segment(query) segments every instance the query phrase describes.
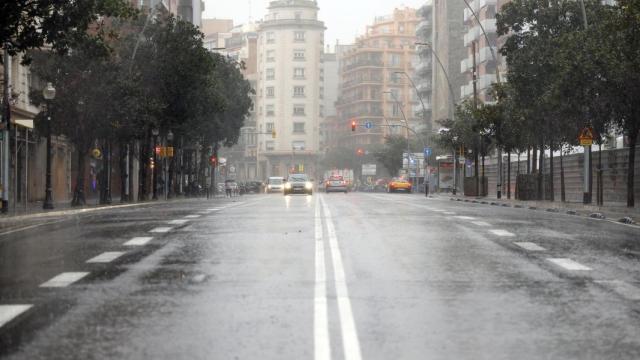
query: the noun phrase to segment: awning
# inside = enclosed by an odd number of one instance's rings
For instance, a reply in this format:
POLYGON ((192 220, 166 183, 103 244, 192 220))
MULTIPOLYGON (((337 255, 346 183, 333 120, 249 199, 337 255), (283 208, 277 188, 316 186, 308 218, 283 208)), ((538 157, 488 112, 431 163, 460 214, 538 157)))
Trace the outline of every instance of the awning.
POLYGON ((28 119, 12 118, 11 121, 12 124, 23 127, 31 129, 35 128, 34 127, 34 120, 32 119, 28 119))

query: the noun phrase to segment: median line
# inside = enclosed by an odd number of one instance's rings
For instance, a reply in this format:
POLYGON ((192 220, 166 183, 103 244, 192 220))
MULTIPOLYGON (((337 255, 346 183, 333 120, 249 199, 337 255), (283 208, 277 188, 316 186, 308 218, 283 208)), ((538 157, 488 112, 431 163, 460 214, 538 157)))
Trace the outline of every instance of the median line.
POLYGON ((324 199, 321 197, 325 218, 333 267, 334 279, 342 337, 344 359, 349 360, 361 360, 362 358, 360 345, 348 290, 341 252, 339 247, 338 240, 330 211, 324 199))

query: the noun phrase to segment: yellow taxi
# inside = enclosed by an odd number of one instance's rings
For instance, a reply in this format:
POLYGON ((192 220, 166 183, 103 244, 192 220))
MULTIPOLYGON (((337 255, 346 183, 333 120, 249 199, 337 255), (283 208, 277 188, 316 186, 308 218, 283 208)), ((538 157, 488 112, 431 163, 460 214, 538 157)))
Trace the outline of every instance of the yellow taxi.
POLYGON ((412 193, 412 185, 410 182, 403 178, 394 178, 388 183, 387 188, 387 192, 391 193, 400 191, 404 191, 408 193, 412 193))

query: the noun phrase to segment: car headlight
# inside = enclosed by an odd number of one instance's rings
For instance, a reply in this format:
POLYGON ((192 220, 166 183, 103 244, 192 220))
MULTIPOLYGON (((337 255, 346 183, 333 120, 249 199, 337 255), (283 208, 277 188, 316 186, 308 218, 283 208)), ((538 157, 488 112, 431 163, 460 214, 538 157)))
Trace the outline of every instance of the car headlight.
POLYGON ((285 185, 285 189, 291 189, 291 183, 286 183, 285 185))
POLYGON ((312 184, 311 182, 306 182, 305 187, 307 189, 311 189, 313 185, 312 184))

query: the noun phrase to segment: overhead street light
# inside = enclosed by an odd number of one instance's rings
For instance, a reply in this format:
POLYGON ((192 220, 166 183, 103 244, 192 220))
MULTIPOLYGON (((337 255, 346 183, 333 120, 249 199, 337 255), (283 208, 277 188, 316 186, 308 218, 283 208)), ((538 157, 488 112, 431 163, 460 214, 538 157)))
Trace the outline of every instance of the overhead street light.
POLYGON ((43 205, 43 209, 54 209, 52 194, 51 167, 52 156, 51 153, 51 108, 50 103, 55 98, 56 90, 52 83, 48 82, 46 86, 43 90, 43 96, 47 103, 47 127, 46 150, 46 174, 45 199, 43 205))

